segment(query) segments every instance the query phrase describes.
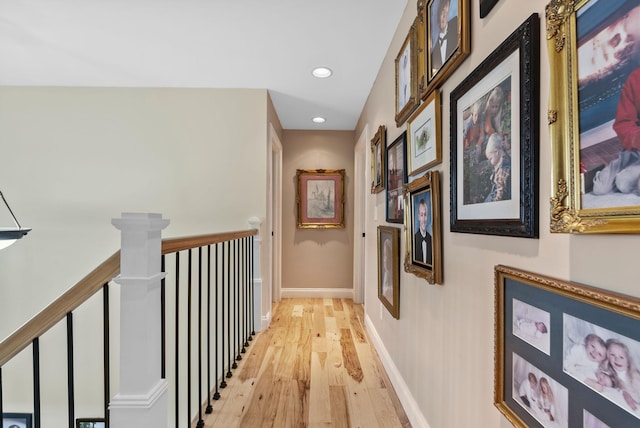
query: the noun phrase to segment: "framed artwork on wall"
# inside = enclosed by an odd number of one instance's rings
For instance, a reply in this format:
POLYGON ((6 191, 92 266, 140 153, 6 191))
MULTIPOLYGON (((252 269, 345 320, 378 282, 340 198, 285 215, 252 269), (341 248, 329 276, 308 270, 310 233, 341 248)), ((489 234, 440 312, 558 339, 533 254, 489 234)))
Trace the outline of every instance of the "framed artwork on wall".
POLYGON ((411 27, 401 48, 395 60, 395 76, 396 112, 395 119, 397 127, 400 127, 410 115, 419 106, 417 67, 418 50, 417 41, 417 19, 411 27))
POLYGON ((546 427, 583 427, 606 428, 640 426, 640 372, 634 361, 640 361, 640 299, 572 282, 560 280, 502 265, 495 267, 495 372, 494 404, 515 427, 541 426, 546 427))
POLYGON ((384 160, 386 145, 386 128, 384 125, 380 125, 376 133, 371 141, 371 160, 372 176, 371 193, 378 193, 385 189, 385 167, 384 160))
POLYGON ((11 428, 15 427, 20 428, 32 428, 32 419, 33 415, 29 413, 2 413, 3 428, 11 428))
POLYGON ((493 8, 499 0, 479 0, 479 8, 480 18, 485 18, 493 8))
POLYGON ((408 175, 414 175, 424 171, 442 162, 442 134, 441 103, 439 90, 434 90, 407 122, 408 146, 408 175))
POLYGON ((378 247, 378 296, 380 300, 394 318, 399 319, 400 279, 399 271, 400 263, 400 256, 399 252, 400 240, 400 229, 387 226, 378 226, 378 233, 377 237, 378 247))
POLYGON ((538 238, 538 181, 539 105, 539 19, 537 14, 533 14, 466 78, 451 94, 451 146, 451 231, 533 238, 538 238))
POLYGON ((407 133, 405 131, 388 146, 386 150, 386 196, 386 221, 392 223, 402 223, 404 220, 404 186, 407 182, 406 153, 406 139, 407 133))
POLYGON ((345 170, 326 170, 322 169, 308 170, 298 169, 296 174, 297 188, 297 205, 298 209, 297 228, 323 229, 330 228, 344 228, 344 182, 345 170))
POLYGON ((105 428, 106 424, 105 419, 101 418, 78 418, 80 419, 76 419, 76 428, 105 428))
POLYGON ((439 176, 439 171, 429 171, 423 176, 412 181, 406 186, 405 197, 405 251, 404 270, 426 280, 431 284, 442 284, 443 280, 442 264, 442 256, 440 207, 441 203, 439 176))
POLYGON ((553 0, 546 8, 548 50, 550 58, 551 84, 548 116, 552 149, 551 231, 563 233, 640 233, 640 146, 636 92, 640 84, 640 73, 637 60, 640 48, 640 6, 637 1, 617 0, 608 2, 592 0, 586 1, 553 0))

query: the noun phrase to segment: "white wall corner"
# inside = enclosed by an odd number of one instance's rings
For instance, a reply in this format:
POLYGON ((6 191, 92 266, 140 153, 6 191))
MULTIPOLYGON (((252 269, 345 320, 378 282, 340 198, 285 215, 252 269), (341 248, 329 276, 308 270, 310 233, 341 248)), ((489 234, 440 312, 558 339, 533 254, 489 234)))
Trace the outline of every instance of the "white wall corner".
POLYGON ((402 405, 411 423, 412 427, 417 428, 430 428, 429 424, 420 409, 409 388, 395 364, 377 332, 373 323, 365 312, 365 326, 368 334, 377 352, 402 405))

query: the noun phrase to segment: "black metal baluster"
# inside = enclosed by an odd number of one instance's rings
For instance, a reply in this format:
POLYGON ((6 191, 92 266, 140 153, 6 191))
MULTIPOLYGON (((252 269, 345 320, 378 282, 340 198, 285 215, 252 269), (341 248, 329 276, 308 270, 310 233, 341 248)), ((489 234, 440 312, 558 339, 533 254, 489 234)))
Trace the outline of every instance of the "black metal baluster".
POLYGON ((199 420, 196 426, 197 428, 201 428, 204 426, 204 422, 202 418, 202 250, 202 246, 198 248, 198 322, 198 408, 199 420))
POLYGON ((176 265, 175 272, 176 270, 175 293, 175 427, 179 428, 179 378, 179 286, 180 270, 179 265, 180 257, 180 253, 176 251, 176 265))
POLYGON ((210 333, 211 319, 211 276, 211 247, 209 244, 207 247, 207 402, 208 404, 205 412, 208 414, 212 413, 211 396, 210 397, 211 387, 211 374, 210 365, 211 361, 210 352, 211 348, 210 343, 211 331, 210 333))
POLYGON ((231 326, 232 322, 231 317, 231 294, 232 290, 231 281, 231 257, 232 259, 231 243, 227 241, 228 258, 227 259, 227 281, 226 288, 228 289, 227 298, 228 315, 227 324, 227 330, 228 348, 227 352, 228 362, 228 370, 226 375, 227 379, 232 377, 232 372, 231 372, 233 357, 231 348, 232 346, 231 326))
MULTIPOLYGON (((219 271, 218 267, 219 259, 218 242, 215 245, 215 339, 214 337, 215 343, 214 351, 215 355, 215 376, 216 390, 213 396, 213 399, 217 400, 220 398, 218 379, 218 360, 219 356, 218 341, 218 336, 219 302, 218 295, 219 297, 219 271)), ((220 373, 224 373, 224 369, 222 369, 220 373)))
POLYGON ((32 342, 33 354, 33 366, 34 408, 34 424, 35 428, 40 428, 41 411, 40 410, 41 405, 40 400, 40 376, 39 353, 39 338, 35 338, 32 342))
MULTIPOLYGON (((161 378, 166 380, 166 279, 164 275, 161 280, 161 378)), ((161 255, 161 272, 164 273, 165 271, 165 255, 161 255)))
POLYGON ((104 411, 105 427, 109 428, 110 424, 109 415, 110 385, 110 335, 109 322, 110 318, 109 305, 109 284, 105 283, 103 287, 103 357, 104 375, 103 373, 104 381, 104 411))
POLYGON ((227 386, 226 382, 224 378, 225 364, 225 322, 225 273, 227 273, 224 268, 225 260, 227 256, 227 249, 224 242, 222 245, 222 285, 221 289, 222 293, 221 300, 221 322, 222 320, 221 333, 222 342, 221 345, 222 356, 221 369, 221 377, 220 388, 224 388, 227 386))
POLYGON ((255 311, 254 306, 254 285, 253 281, 254 275, 254 242, 253 235, 251 239, 250 252, 250 305, 251 313, 250 317, 251 321, 251 336, 249 337, 249 341, 253 340, 252 336, 255 335, 255 320, 254 315, 255 311))
POLYGON ((69 428, 75 428, 75 413, 74 406, 75 402, 74 375, 74 364, 73 341, 73 316, 71 312, 69 312, 66 317, 67 325, 67 366, 68 374, 67 372, 68 404, 68 414, 69 428))
POLYGON ((245 348, 249 346, 249 343, 247 339, 248 335, 248 327, 249 323, 247 318, 248 316, 248 287, 247 289, 248 281, 248 241, 249 237, 245 237, 243 241, 243 249, 244 247, 243 256, 243 279, 243 294, 244 298, 243 307, 243 352, 246 352, 245 348))
MULTIPOLYGON (((238 353, 237 354, 234 360, 239 361, 243 358, 240 353, 240 341, 239 318, 239 249, 239 240, 235 239, 234 242, 234 254, 235 252, 234 261, 234 312, 235 324, 234 337, 235 341, 234 348, 234 353, 238 353)), ((234 362, 235 368, 237 368, 237 364, 234 362)))
POLYGON ((3 404, 3 392, 2 373, 2 369, 0 366, 0 426, 4 427, 3 413, 4 415, 3 404))
POLYGON ((192 307, 192 251, 190 248, 188 252, 187 297, 187 370, 187 426, 190 426, 191 422, 191 379, 192 368, 191 367, 191 319, 192 315, 191 311, 192 307))

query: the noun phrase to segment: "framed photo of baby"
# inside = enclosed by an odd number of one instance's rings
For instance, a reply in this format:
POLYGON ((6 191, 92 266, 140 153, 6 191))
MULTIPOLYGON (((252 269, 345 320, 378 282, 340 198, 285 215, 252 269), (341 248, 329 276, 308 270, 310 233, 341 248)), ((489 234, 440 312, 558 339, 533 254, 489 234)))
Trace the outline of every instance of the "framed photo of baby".
POLYGON ((636 98, 640 88, 640 3, 635 0, 593 0, 576 2, 574 7, 565 7, 575 2, 569 0, 553 0, 546 8, 551 77, 549 118, 553 157, 552 163, 551 231, 567 233, 640 233, 640 126, 637 121, 640 104, 636 98))
POLYGON ((640 307, 640 299, 573 282, 565 281, 505 266, 495 266, 495 365, 495 390, 494 405, 517 427, 535 426, 599 428, 640 426, 640 307))
POLYGON ((400 256, 399 252, 400 238, 400 229, 387 226, 378 226, 378 295, 379 299, 395 319, 399 319, 400 279, 399 269, 400 267, 400 256))
POLYGON ((538 238, 538 102, 539 17, 534 13, 466 78, 451 94, 450 108, 451 126, 451 231, 533 238, 538 238))

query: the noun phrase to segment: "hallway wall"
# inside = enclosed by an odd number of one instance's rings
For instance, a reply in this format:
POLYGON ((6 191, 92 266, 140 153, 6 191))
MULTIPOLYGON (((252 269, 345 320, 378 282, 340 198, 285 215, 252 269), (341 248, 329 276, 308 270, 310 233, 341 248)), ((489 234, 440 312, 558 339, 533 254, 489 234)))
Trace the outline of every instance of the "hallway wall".
MULTIPOLYGON (((498 427, 506 428, 512 426, 493 405, 494 369, 494 265, 503 264, 559 278, 572 280, 639 297, 634 261, 639 239, 638 235, 578 236, 549 233, 549 213, 551 156, 548 127, 546 121, 549 89, 549 65, 545 34, 545 7, 548 0, 515 1, 501 0, 484 20, 479 18, 478 1, 471 1, 472 54, 442 86, 443 162, 435 168, 441 175, 444 284, 438 287, 401 270, 400 285, 400 320, 394 320, 377 298, 376 227, 385 224, 385 192, 367 196, 366 285, 366 312, 372 332, 377 335, 401 381, 396 387, 410 395, 413 401, 414 425, 435 428, 498 427), (534 11, 540 15, 540 240, 457 233, 450 233, 449 113, 451 92, 461 81, 534 11)), ((416 15, 417 0, 412 0, 408 6, 380 70, 356 128, 356 136, 367 126, 374 130, 380 125, 387 125, 387 142, 391 142, 405 130, 406 124, 397 129, 394 121, 395 89, 394 61, 416 15)))

